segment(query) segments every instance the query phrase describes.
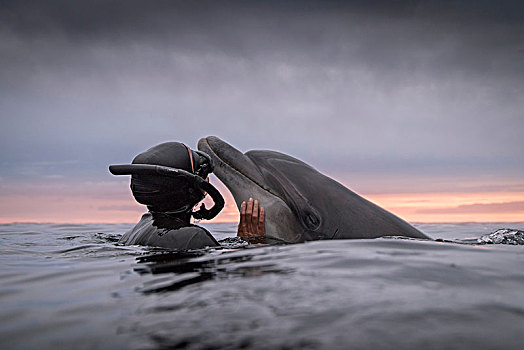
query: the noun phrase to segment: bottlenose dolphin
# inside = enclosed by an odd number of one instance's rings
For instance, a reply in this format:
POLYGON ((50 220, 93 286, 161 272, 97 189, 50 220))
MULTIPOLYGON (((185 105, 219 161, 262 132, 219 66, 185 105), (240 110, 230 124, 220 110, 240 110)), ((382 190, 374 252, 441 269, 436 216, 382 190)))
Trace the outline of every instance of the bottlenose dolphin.
POLYGON ((217 137, 210 136, 199 140, 198 149, 208 154, 214 163, 214 173, 227 187, 231 192, 238 208, 251 197, 259 200, 261 206, 265 208, 266 216, 265 226, 267 238, 293 243, 309 240, 328 239, 373 238, 385 236, 404 236, 425 239, 430 238, 403 220, 356 194, 334 180, 322 174, 307 164, 288 155, 273 151, 255 150, 243 153, 217 137))

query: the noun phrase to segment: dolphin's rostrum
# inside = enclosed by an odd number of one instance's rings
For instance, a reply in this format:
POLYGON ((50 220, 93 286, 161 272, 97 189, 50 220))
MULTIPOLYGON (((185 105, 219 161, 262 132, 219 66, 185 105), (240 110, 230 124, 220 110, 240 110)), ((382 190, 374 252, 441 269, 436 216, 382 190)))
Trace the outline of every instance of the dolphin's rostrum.
POLYGON ((332 179, 322 174, 307 164, 293 157, 274 151, 252 150, 244 154, 217 137, 209 136, 198 141, 198 148, 209 155, 213 160, 215 167, 214 173, 230 190, 239 209, 242 201, 247 201, 250 197, 258 199, 261 205, 266 211, 266 237, 291 243, 321 239, 373 238, 385 236, 404 236, 416 238, 429 239, 424 234, 403 220, 358 195, 332 179))

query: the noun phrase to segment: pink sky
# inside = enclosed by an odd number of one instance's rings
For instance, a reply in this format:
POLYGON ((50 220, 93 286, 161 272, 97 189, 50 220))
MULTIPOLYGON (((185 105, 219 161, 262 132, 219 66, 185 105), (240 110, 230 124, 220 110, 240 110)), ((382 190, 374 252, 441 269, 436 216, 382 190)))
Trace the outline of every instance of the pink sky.
MULTIPOLYGON (((1 188, 0 207, 0 223, 19 222, 93 223, 133 223, 138 221, 142 213, 146 212, 145 207, 135 202, 129 190, 129 179, 119 178, 112 178, 106 182, 84 182, 73 184, 66 182, 53 181, 48 183, 28 184, 10 189, 1 188)), ((410 222, 524 222, 524 186, 520 180, 506 181, 488 184, 455 182, 449 191, 441 190, 444 185, 421 191, 397 183, 394 190, 387 184, 381 183, 382 192, 377 185, 373 191, 364 183, 360 189, 355 189, 359 194, 410 222), (485 191, 474 191, 483 187, 485 191)), ((226 207, 212 222, 237 222, 239 213, 229 192, 216 178, 212 180, 226 199, 226 207)), ((350 188, 348 181, 339 180, 350 188)), ((411 179, 412 184, 417 181, 411 179)))

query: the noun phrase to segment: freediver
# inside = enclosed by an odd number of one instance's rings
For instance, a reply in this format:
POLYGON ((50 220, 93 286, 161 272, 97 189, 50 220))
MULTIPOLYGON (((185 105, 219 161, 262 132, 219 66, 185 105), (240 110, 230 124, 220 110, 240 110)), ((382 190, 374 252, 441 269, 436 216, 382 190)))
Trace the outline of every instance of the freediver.
MULTIPOLYGON (((220 245, 212 235, 203 227, 191 224, 191 218, 211 220, 224 208, 224 199, 220 193, 208 180, 208 176, 213 170, 212 160, 206 153, 194 150, 180 142, 167 142, 155 146, 136 156, 130 164, 109 166, 110 172, 115 175, 131 175, 130 188, 136 201, 147 206, 148 210, 134 228, 123 235, 119 242, 126 245, 143 245, 185 250, 216 246, 220 245), (203 203, 198 211, 193 211, 194 206, 203 199, 208 193, 215 204, 208 210, 203 203)), ((241 205, 237 236, 244 238, 260 237, 265 236, 265 209, 259 206, 259 201, 251 199, 241 205)))

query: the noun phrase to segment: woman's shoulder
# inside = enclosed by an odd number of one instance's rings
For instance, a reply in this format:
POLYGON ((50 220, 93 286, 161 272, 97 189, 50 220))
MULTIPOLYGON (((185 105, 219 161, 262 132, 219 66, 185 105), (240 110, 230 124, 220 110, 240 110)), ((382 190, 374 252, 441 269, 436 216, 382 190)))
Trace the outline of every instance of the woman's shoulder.
POLYGON ((159 228, 154 226, 151 214, 148 213, 143 215, 141 220, 133 229, 122 236, 119 242, 128 245, 144 245, 184 250, 193 249, 199 249, 207 247, 219 246, 219 244, 211 234, 205 228, 195 225, 184 226, 179 228, 159 228))

